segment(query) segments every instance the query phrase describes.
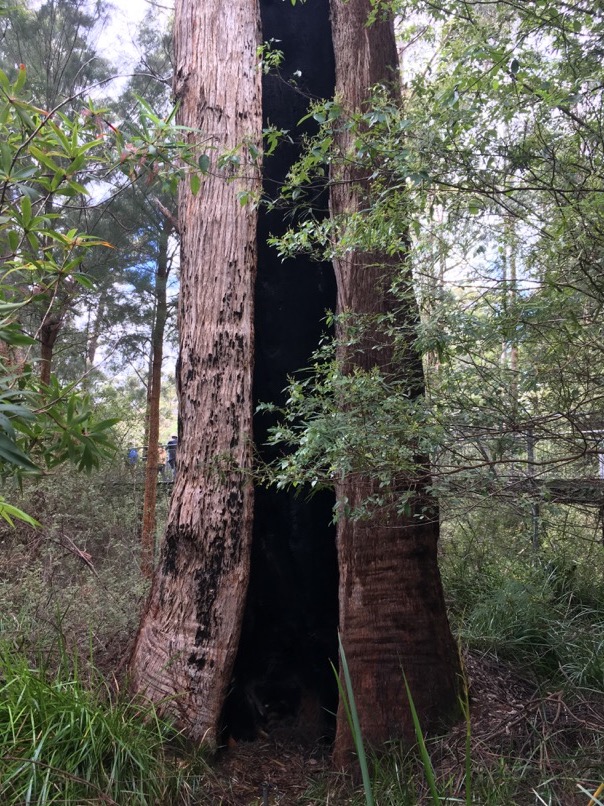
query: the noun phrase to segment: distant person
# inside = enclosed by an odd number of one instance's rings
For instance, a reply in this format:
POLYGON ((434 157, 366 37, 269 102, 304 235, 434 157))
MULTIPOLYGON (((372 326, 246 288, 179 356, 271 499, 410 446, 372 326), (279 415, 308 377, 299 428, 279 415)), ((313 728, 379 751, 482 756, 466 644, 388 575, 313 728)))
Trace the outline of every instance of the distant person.
POLYGON ((127 466, 133 471, 137 465, 139 456, 138 451, 135 447, 131 446, 127 450, 126 462, 127 466))
POLYGON ((176 465, 176 457, 178 442, 178 438, 176 435, 172 435, 166 446, 167 458, 168 465, 171 469, 172 477, 176 476, 175 475, 176 465))

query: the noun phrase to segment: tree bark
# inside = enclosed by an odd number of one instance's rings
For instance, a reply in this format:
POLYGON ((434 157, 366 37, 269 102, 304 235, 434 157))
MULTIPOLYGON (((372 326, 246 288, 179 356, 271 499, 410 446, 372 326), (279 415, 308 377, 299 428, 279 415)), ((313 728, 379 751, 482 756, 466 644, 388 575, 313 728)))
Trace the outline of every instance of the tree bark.
MULTIPOLYGON (((437 505, 428 494, 430 477, 428 457, 417 455, 412 472, 400 475, 386 492, 369 474, 352 475, 338 484, 336 495, 341 514, 338 525, 340 631, 349 668, 364 741, 376 748, 395 738, 414 743, 414 733, 402 675, 407 678, 424 731, 445 725, 459 714, 459 658, 449 627, 437 559, 439 525, 437 505), (377 493, 384 502, 360 520, 345 514, 377 493), (408 501, 404 516, 400 514, 404 500, 408 501)), ((334 261, 338 291, 339 359, 345 370, 378 368, 388 376, 407 379, 409 397, 422 395, 424 388, 421 356, 413 349, 414 332, 419 316, 408 268, 408 293, 404 303, 390 295, 390 287, 394 272, 405 268, 406 254, 393 258, 351 250, 334 261), (380 333, 379 316, 393 313, 406 331, 407 348, 395 348, 385 328, 380 333), (353 344, 348 340, 346 317, 363 328, 360 340, 353 344)), ((368 100, 370 88, 379 83, 387 87, 395 100, 399 98, 398 65, 392 20, 382 20, 368 27, 367 20, 372 7, 370 0, 331 0, 336 74, 336 94, 347 116, 363 110, 368 100)), ((351 151, 354 137, 342 126, 337 141, 344 158, 340 167, 334 169, 330 202, 333 219, 345 228, 347 215, 362 210, 371 189, 371 180, 356 166, 351 151)), ((350 764, 354 744, 342 704, 338 710, 334 760, 339 767, 350 764)))
POLYGON ((46 308, 36 335, 40 343, 40 381, 46 385, 50 383, 55 344, 62 329, 65 319, 73 301, 77 285, 73 279, 68 277, 60 282, 46 293, 40 294, 46 308))
POLYGON ((159 427, 164 334, 167 317, 167 283, 169 271, 168 248, 168 239, 173 226, 167 221, 160 230, 155 283, 155 313, 151 341, 151 370, 149 376, 149 394, 147 416, 148 430, 146 438, 147 442, 147 458, 145 468, 143 511, 141 531, 141 568, 143 575, 149 578, 152 576, 154 565, 157 490, 159 463, 159 427))
POLYGON ((212 166, 197 197, 187 187, 182 188, 179 207, 181 241, 180 354, 178 377, 180 404, 178 466, 166 533, 149 600, 138 634, 130 667, 134 689, 157 703, 161 712, 171 716, 190 738, 216 747, 222 705, 229 685, 238 642, 248 581, 253 501, 251 476, 252 440, 253 296, 256 260, 256 215, 252 205, 241 206, 238 196, 241 190, 257 193, 260 188, 259 170, 250 161, 246 147, 241 152, 241 178, 227 177, 217 166, 218 156, 246 142, 260 148, 261 122, 261 88, 256 52, 259 42, 259 14, 256 0, 208 0, 201 6, 191 0, 178 0, 175 19, 176 76, 174 89, 181 102, 180 124, 200 129, 211 142, 212 166))
POLYGON ((51 376, 54 347, 62 326, 62 317, 54 314, 49 314, 45 319, 39 330, 40 350, 40 381, 47 386, 50 382, 51 376))

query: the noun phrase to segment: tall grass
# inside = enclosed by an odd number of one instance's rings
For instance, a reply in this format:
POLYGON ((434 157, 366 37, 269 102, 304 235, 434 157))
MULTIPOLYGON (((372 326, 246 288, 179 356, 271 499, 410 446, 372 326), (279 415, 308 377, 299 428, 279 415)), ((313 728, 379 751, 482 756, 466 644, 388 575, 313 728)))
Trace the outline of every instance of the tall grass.
POLYGON ((471 649, 491 652, 530 673, 539 681, 570 689, 591 689, 602 692, 604 688, 604 557, 600 546, 578 543, 571 534, 562 546, 545 546, 538 555, 531 552, 518 539, 515 546, 496 541, 471 539, 460 530, 445 541, 441 566, 454 626, 463 644, 471 649))
POLYGON ((140 498, 118 468, 105 468, 86 477, 63 469, 46 478, 25 483, 21 498, 18 490, 11 490, 10 498, 26 511, 31 512, 43 525, 37 529, 18 523, 14 529, 0 521, 0 638, 21 647, 32 657, 57 651, 58 642, 68 647, 72 655, 76 650, 84 664, 89 654, 89 642, 93 643, 96 664, 109 673, 119 664, 129 640, 136 628, 147 585, 139 570, 138 509, 140 498))
POLYGON ((27 659, 6 646, 0 646, 0 802, 9 806, 60 804, 114 804, 134 806, 177 802, 175 768, 165 749, 171 733, 150 710, 144 711, 132 702, 111 703, 102 691, 88 691, 78 677, 77 667, 65 659, 53 674, 47 674, 43 668, 33 668, 27 659))

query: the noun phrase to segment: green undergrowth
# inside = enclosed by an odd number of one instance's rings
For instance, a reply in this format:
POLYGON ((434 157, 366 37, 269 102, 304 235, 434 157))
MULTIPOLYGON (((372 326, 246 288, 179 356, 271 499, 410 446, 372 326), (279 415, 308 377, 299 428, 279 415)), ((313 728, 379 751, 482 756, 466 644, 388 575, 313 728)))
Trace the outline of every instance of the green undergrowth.
MULTIPOLYGON (((92 647, 96 666, 109 675, 119 673, 138 622, 147 587, 139 566, 139 521, 142 504, 142 479, 127 472, 121 462, 85 476, 63 469, 48 477, 26 483, 22 492, 10 490, 10 498, 39 521, 41 526, 36 529, 20 523, 13 529, 0 523, 0 639, 18 646, 31 658, 44 654, 48 659, 58 646, 65 647, 69 654, 79 656, 82 675, 92 647)), ((160 523, 168 500, 162 489, 159 501, 160 523)))
MULTIPOLYGON (((508 520, 501 518, 487 520, 474 514, 473 521, 458 523, 454 530, 447 529, 441 565, 452 624, 462 644, 473 650, 489 652, 521 669, 525 675, 546 686, 558 686, 569 692, 582 689, 604 694, 604 548, 599 530, 587 530, 583 524, 564 524, 566 530, 560 539, 545 539, 537 552, 530 548, 527 519, 508 520)), ((552 519, 549 532, 555 535, 555 523, 552 519)))
MULTIPOLYGON (((142 479, 117 466, 86 478, 66 472, 26 486, 17 503, 43 523, 37 530, 24 524, 0 529, 0 804, 193 804, 202 802, 208 783, 216 774, 182 752, 176 736, 149 711, 108 692, 123 688, 124 663, 147 587, 139 571, 139 525, 142 479)), ((553 504, 545 514, 539 551, 531 548, 531 522, 525 509, 445 509, 441 566, 452 625, 463 650, 480 659, 482 653, 531 682, 535 702, 543 697, 545 706, 535 705, 525 720, 514 717, 509 731, 497 732, 472 715, 469 775, 463 724, 454 735, 426 743, 440 802, 510 806, 546 803, 550 806, 588 806, 583 790, 593 794, 604 779, 604 732, 595 729, 604 722, 604 557, 600 526, 591 514, 581 516, 553 504)), ((415 806, 434 802, 424 767, 415 754, 393 747, 376 759, 368 755, 371 795, 376 806, 415 806)), ((340 806, 367 804, 367 788, 356 790, 347 780, 331 774, 313 782, 304 804, 340 806)))
POLYGON ((78 666, 64 656, 58 668, 51 671, 41 663, 35 666, 22 654, 3 644, 0 648, 0 802, 8 806, 26 804, 118 804, 124 806, 183 803, 178 796, 185 770, 190 773, 190 763, 177 756, 178 736, 157 718, 151 709, 121 698, 111 699, 99 676, 96 687, 80 679, 78 666))

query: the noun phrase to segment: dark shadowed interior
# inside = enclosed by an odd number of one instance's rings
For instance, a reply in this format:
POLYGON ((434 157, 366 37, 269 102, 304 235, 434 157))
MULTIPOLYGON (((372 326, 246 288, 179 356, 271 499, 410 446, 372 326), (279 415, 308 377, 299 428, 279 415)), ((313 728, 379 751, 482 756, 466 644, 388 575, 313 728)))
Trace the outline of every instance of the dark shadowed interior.
MULTIPOLYGON (((337 660, 337 562, 332 518, 333 494, 327 491, 310 497, 307 493, 256 489, 250 588, 233 682, 224 712, 225 735, 250 741, 260 734, 285 729, 297 738, 313 741, 330 736, 338 692, 330 661, 337 660)), ((282 262, 274 248, 267 246, 267 237, 280 234, 293 222, 283 211, 261 209, 258 232, 258 274, 256 287, 254 401, 282 403, 288 376, 309 365, 309 358, 326 330, 325 313, 335 308, 335 281, 331 265, 300 257, 282 262)), ((264 192, 275 197, 288 169, 301 153, 301 136, 315 131, 313 120, 299 126, 311 100, 332 97, 335 83, 328 0, 312 0, 294 5, 283 0, 261 0, 262 38, 284 53, 278 73, 263 77, 263 123, 288 130, 294 143, 283 143, 264 165, 264 192)), ((265 444, 271 416, 257 413, 254 423, 256 450, 266 460, 275 455, 265 444)), ((327 194, 318 190, 313 203, 319 216, 327 214, 327 194)))

